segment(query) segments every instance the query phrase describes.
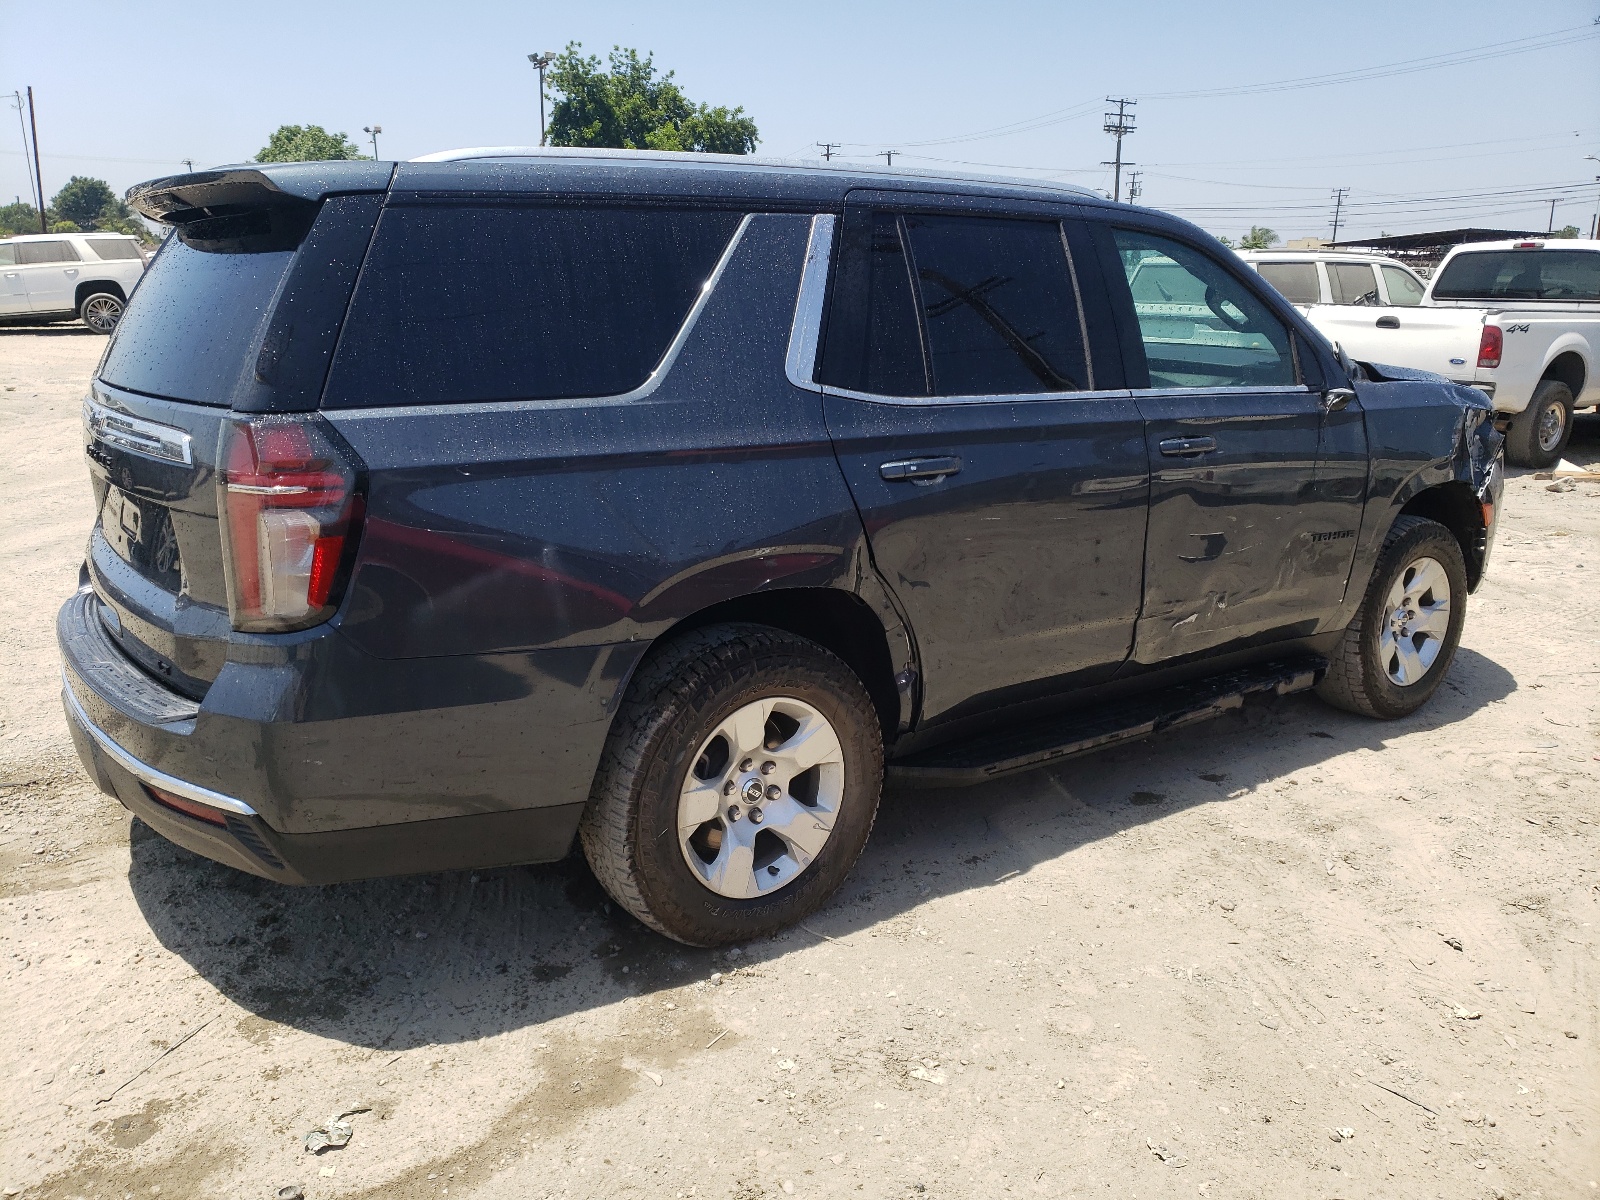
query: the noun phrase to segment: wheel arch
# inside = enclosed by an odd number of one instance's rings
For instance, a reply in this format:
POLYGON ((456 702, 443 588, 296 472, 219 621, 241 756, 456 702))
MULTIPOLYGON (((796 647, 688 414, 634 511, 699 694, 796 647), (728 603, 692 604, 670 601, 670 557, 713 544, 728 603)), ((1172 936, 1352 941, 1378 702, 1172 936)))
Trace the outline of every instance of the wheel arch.
POLYGON ((124 304, 128 301, 124 289, 114 280, 92 280, 79 283, 75 289, 74 302, 74 311, 80 310, 86 298, 94 294, 103 293, 114 295, 124 304))
POLYGON ((1482 504, 1471 485, 1461 480, 1452 480, 1426 488, 1411 497, 1394 514, 1395 519, 1410 514, 1440 523, 1454 535, 1461 547, 1467 570, 1469 588, 1475 591, 1483 577, 1487 546, 1487 528, 1482 504))
POLYGON ((885 743, 892 741, 902 723, 902 705, 888 629, 867 602, 848 590, 826 587, 777 588, 725 600, 701 609, 679 620, 652 643, 651 653, 688 631, 715 624, 745 622, 778 628, 815 641, 842 659, 860 677, 878 713, 885 743))
POLYGON ((1568 347, 1556 354, 1546 366, 1541 376, 1541 381, 1554 380, 1566 385, 1574 401, 1578 401, 1586 384, 1588 373, 1588 366, 1582 354, 1575 347, 1568 347))

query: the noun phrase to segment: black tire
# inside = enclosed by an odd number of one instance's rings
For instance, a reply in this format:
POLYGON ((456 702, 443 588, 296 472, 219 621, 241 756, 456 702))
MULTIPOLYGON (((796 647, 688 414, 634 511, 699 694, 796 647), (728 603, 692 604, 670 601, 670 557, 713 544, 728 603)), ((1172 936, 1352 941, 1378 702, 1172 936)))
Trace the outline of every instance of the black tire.
POLYGON ((874 823, 883 777, 882 735, 878 715, 861 681, 838 657, 806 638, 758 624, 726 624, 695 630, 654 651, 642 665, 613 724, 579 830, 583 850, 597 879, 617 903, 655 931, 690 945, 708 947, 770 935, 812 914, 834 894, 858 859, 874 823), (725 719, 753 701, 776 695, 804 702, 825 717, 836 734, 843 761, 842 795, 830 834, 812 860, 772 893, 734 900, 712 890, 690 867, 677 832, 679 795, 692 766, 698 771, 706 759, 697 752, 725 719))
POLYGON ((1538 386, 1528 406, 1521 412, 1513 415, 1506 437, 1506 457, 1511 464, 1522 467, 1543 468, 1553 466, 1561 459, 1572 431, 1573 395, 1566 384, 1556 380, 1544 380, 1538 386))
POLYGON ((1459 542, 1445 526, 1425 518, 1403 515, 1395 521, 1380 554, 1360 609, 1331 656, 1329 669, 1316 689, 1319 696, 1333 707, 1378 719, 1393 719, 1409 715, 1426 703, 1444 680, 1458 646, 1464 624, 1467 582, 1464 558, 1459 542), (1442 567, 1449 583, 1448 626, 1434 656, 1421 677, 1403 686, 1395 682, 1380 646, 1389 611, 1389 595, 1402 575, 1422 559, 1432 559, 1442 567))
POLYGON ((111 334, 119 323, 124 310, 124 302, 121 297, 109 292, 95 292, 85 297, 79 306, 78 313, 79 319, 92 331, 105 335, 111 334))

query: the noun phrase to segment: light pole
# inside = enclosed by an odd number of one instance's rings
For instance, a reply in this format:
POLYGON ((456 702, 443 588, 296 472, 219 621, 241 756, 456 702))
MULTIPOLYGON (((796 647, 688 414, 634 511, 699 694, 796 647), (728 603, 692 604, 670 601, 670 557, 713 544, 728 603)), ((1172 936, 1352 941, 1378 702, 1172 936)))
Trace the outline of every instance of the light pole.
POLYGON ((539 143, 541 147, 546 146, 545 89, 545 72, 547 68, 554 60, 555 52, 548 52, 530 53, 528 59, 538 72, 539 78, 540 122, 541 135, 539 143))
MULTIPOLYGON (((1600 238, 1600 200, 1597 200, 1597 208, 1596 215, 1592 223, 1591 234, 1591 238, 1600 238)), ((1585 160, 1600 163, 1600 157, 1593 155, 1586 155, 1585 160)), ((1600 185, 1600 176, 1596 176, 1596 183, 1600 185)))
POLYGON ((373 157, 375 161, 378 160, 378 135, 383 132, 381 125, 374 125, 363 127, 363 131, 370 135, 374 152, 373 157))

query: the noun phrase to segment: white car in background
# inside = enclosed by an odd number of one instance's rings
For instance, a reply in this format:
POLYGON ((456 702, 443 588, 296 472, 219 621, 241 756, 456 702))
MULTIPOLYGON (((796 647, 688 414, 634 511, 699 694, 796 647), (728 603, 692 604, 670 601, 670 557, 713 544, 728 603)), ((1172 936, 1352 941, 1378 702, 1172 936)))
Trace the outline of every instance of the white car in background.
POLYGON ((145 269, 145 259, 137 239, 124 233, 71 233, 28 235, 0 240, 0 322, 80 319, 93 331, 107 335, 115 329, 127 301, 145 269))
POLYGON ((1241 257, 1306 314, 1313 325, 1354 359, 1432 371, 1488 393, 1507 428, 1507 457, 1515 466, 1548 466, 1558 461, 1570 435, 1572 411, 1600 406, 1600 242, 1550 239, 1467 244, 1452 249, 1428 284, 1398 261, 1374 254, 1327 250, 1242 252, 1241 257))

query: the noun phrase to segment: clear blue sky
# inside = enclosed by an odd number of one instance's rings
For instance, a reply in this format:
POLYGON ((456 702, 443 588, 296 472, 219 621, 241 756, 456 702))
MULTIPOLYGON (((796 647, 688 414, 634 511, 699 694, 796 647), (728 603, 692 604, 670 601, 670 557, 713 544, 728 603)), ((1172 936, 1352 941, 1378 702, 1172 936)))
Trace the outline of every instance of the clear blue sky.
MULTIPOLYGON (((119 190, 152 175, 249 158, 279 123, 317 123, 360 139, 362 125, 381 123, 383 158, 402 158, 456 146, 537 143, 537 88, 525 54, 577 41, 602 56, 614 43, 654 52, 696 101, 743 106, 761 128, 761 154, 808 157, 823 139, 846 143, 852 155, 898 148, 897 164, 934 168, 962 163, 1110 189, 1111 139, 1101 131, 1104 95, 1138 96, 1138 131, 1125 146, 1143 174, 1143 203, 1176 211, 1221 234, 1265 223, 1285 237, 1327 233, 1333 187, 1350 187, 1349 233, 1399 232, 1474 223, 1543 228, 1557 194, 1556 223, 1589 227, 1600 186, 1573 189, 1599 172, 1600 82, 1600 0, 1426 0, 1291 4, 965 2, 649 3, 603 0, 574 3, 220 3, 156 7, 101 0, 64 4, 0 0, 0 94, 34 86, 47 197, 73 174, 99 175, 119 190), (1565 29, 1580 30, 1539 51, 1337 84, 1219 97, 1161 96, 1337 73, 1499 44, 1565 29), (966 136, 1053 113, 1069 117, 998 136, 966 136)), ((28 192, 15 111, 0 105, 0 199, 28 192)))

